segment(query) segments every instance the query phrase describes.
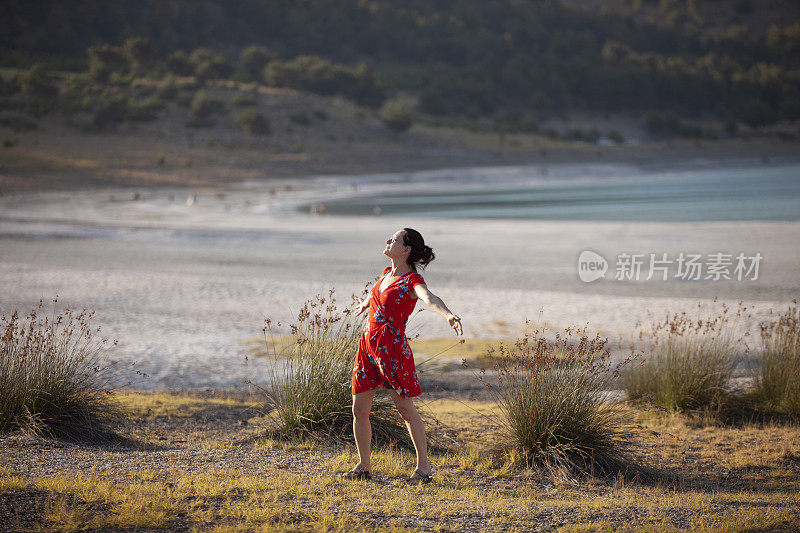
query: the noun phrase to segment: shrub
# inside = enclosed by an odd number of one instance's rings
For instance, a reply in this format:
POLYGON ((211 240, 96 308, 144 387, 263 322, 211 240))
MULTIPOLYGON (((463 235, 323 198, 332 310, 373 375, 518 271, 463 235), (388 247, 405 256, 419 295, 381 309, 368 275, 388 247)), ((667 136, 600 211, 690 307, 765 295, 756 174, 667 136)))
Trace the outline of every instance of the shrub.
POLYGON ((358 103, 373 108, 379 108, 385 100, 386 96, 385 91, 376 74, 368 65, 361 63, 352 70, 353 83, 348 92, 343 93, 358 103))
POLYGON ((123 46, 124 53, 130 62, 133 68, 136 72, 141 74, 146 72, 152 68, 155 63, 159 58, 158 52, 154 44, 148 39, 141 37, 134 37, 126 40, 123 46))
POLYGON ((197 77, 198 81, 203 82, 213 79, 224 79, 229 77, 233 73, 233 68, 223 56, 215 53, 214 51, 208 48, 198 48, 192 52, 189 60, 193 67, 193 74, 197 77))
POLYGON ((266 64, 275 59, 274 54, 267 48, 262 46, 252 45, 241 52, 239 60, 239 66, 247 75, 250 81, 260 81, 261 79, 263 70, 266 64))
POLYGON ((534 331, 512 345, 500 344, 498 348, 490 350, 490 355, 497 355, 498 385, 489 384, 497 399, 504 428, 500 449, 512 452, 517 464, 525 466, 538 466, 557 471, 562 469, 583 474, 608 474, 625 470, 633 465, 630 461, 629 429, 618 409, 605 401, 609 382, 617 373, 610 361, 610 353, 606 346, 607 340, 587 337, 585 329, 569 329, 549 341, 544 331, 534 331))
POLYGON ((96 81, 103 82, 108 82, 112 74, 116 72, 120 73, 128 70, 128 62, 121 48, 119 47, 107 45, 94 45, 88 48, 89 62, 89 73, 91 78, 96 81))
POLYGON ((251 108, 243 111, 236 116, 235 120, 241 129, 247 133, 254 135, 268 135, 271 131, 270 122, 261 112, 256 109, 251 108))
POLYGON ((59 89, 55 83, 53 78, 45 69, 43 65, 39 64, 35 64, 28 70, 20 74, 19 81, 22 93, 31 98, 52 98, 58 95, 59 89))
MULTIPOLYGON (((267 318, 264 332, 267 349, 277 356, 269 386, 264 389, 267 409, 273 425, 271 431, 274 435, 337 442, 351 441, 352 431, 352 398, 350 385, 354 359, 362 329, 360 322, 349 309, 338 312, 333 289, 327 299, 319 295, 305 303, 298 315, 296 325, 292 325, 289 341, 281 343, 272 336, 271 321, 267 318)), ((390 397, 379 392, 375 398, 371 413, 373 437, 378 443, 400 443, 408 447, 412 447, 406 428, 397 414, 390 397)))
POLYGON ((246 94, 237 94, 231 99, 231 103, 233 106, 240 107, 257 106, 258 104, 257 94, 253 93, 252 95, 246 94))
POLYGON ((407 131, 411 126, 413 122, 413 116, 411 111, 401 100, 393 100, 385 103, 381 110, 380 115, 382 120, 393 132, 400 133, 407 131))
POLYGON ((175 79, 173 76, 168 76, 163 84, 159 87, 158 92, 158 96, 166 100, 175 100, 179 93, 179 88, 175 79))
POLYGON ((127 115, 128 113, 127 119, 138 121, 149 121, 157 119, 158 115, 158 111, 162 110, 165 106, 161 100, 156 96, 151 96, 139 104, 132 104, 128 106, 127 115))
POLYGON ((210 60, 202 62, 195 67, 194 73, 199 82, 203 82, 214 79, 227 79, 233 73, 233 69, 226 59, 221 56, 216 56, 210 60))
POLYGON ((89 326, 93 313, 85 311, 77 313, 67 309, 60 314, 42 318, 43 305, 40 301, 38 309, 22 320, 16 311, 9 316, 0 318, 3 335, 0 341, 0 431, 25 429, 44 435, 71 440, 85 440, 94 441, 115 438, 108 423, 122 411, 109 395, 102 365, 105 342, 97 340, 98 329, 89 326))
POLYGON ((289 61, 272 61, 265 67, 263 75, 266 84, 281 87, 287 87, 303 91, 326 95, 340 94, 352 99, 358 103, 374 107, 378 106, 383 102, 384 94, 373 72, 367 67, 363 65, 353 68, 331 62, 316 56, 299 56, 289 61))
MULTIPOLYGON (((648 401, 666 410, 686 412, 699 409, 715 409, 721 405, 727 393, 726 388, 738 361, 736 355, 741 339, 736 338, 732 330, 732 317, 728 314, 729 308, 724 305, 720 316, 692 319, 685 313, 669 315, 661 322, 655 324, 649 333, 650 345, 647 355, 639 363, 628 368, 623 373, 623 383, 629 399, 635 401, 648 401)), ((740 317, 745 308, 740 307, 735 316, 740 317)))
POLYGON ((0 96, 9 96, 14 95, 21 91, 21 86, 20 82, 19 75, 14 75, 16 76, 12 76, 7 80, 2 76, 0 76, 0 96))
POLYGON ((800 416, 800 312, 795 302, 784 314, 780 315, 773 321, 761 324, 762 355, 760 372, 756 377, 756 393, 769 407, 800 416))
POLYGON ((216 53, 211 49, 206 47, 202 47, 194 50, 189 57, 189 60, 192 65, 196 67, 198 65, 204 62, 211 61, 215 56, 216 58, 216 53))
POLYGON ((212 115, 222 113, 224 110, 224 104, 221 99, 210 96, 203 91, 198 91, 193 98, 190 105, 190 112, 194 117, 202 119, 208 118, 212 115))
POLYGON ((169 55, 166 60, 167 67, 170 71, 179 76, 187 76, 193 74, 194 68, 187 54, 183 50, 177 51, 169 55))

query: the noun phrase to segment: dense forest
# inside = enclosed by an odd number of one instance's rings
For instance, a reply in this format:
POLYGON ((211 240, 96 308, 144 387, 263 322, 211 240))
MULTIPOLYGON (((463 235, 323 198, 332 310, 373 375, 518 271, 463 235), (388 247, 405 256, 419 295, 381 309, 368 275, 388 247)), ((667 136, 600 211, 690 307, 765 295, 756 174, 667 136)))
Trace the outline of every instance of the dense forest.
MULTIPOLYGON (((95 78, 112 74, 115 55, 125 54, 124 44, 135 40, 140 48, 126 51, 140 73, 161 76, 172 73, 255 81, 325 93, 341 93, 365 105, 379 106, 385 95, 399 92, 416 96, 419 110, 430 115, 489 116, 521 125, 574 110, 662 113, 664 117, 707 117, 757 127, 800 119, 800 22, 790 17, 760 33, 735 20, 714 35, 703 31, 703 4, 716 4, 722 0, 643 0, 660 16, 647 18, 550 0, 157 0, 84 0, 80 2, 6 0, 0 7, 0 66, 26 68, 40 60, 44 69, 84 71, 94 69, 95 78), (249 48, 250 63, 242 52, 249 48)), ((739 1, 736 8, 743 18, 759 4, 739 1)), ((633 11, 642 0, 627 1, 633 11)))

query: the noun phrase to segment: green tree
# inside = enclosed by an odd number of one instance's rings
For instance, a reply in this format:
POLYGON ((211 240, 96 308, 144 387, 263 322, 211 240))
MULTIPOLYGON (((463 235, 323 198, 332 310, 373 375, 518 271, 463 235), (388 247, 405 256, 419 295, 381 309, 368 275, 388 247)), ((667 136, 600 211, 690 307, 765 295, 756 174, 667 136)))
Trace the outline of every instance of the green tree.
POLYGON ((36 98, 51 98, 59 94, 59 88, 55 83, 53 77, 47 72, 42 64, 35 64, 28 70, 20 74, 19 81, 21 88, 23 94, 29 97, 36 98))
POLYGON ((127 59, 121 48, 116 46, 104 45, 93 45, 88 48, 89 62, 89 72, 92 79, 101 82, 107 82, 113 73, 118 72, 125 72, 129 66, 127 59))
POLYGON ((390 100, 385 103, 382 108, 380 114, 382 120, 394 133, 401 133, 406 131, 413 125, 413 114, 403 101, 399 100, 390 100))
POLYGON ((218 98, 213 97, 202 91, 198 91, 192 100, 190 107, 190 111, 193 116, 204 120, 214 114, 218 114, 224 111, 224 102, 218 98))
POLYGON ((174 52, 168 56, 166 61, 167 67, 170 71, 179 76, 187 76, 193 74, 194 70, 194 66, 189 57, 184 51, 180 50, 175 52, 174 52))
POLYGON ((233 72, 233 68, 224 56, 216 53, 209 48, 198 48, 192 52, 189 59, 193 67, 194 74, 201 83, 212 79, 227 79, 233 72))
POLYGON ((154 44, 148 39, 141 37, 134 37, 125 41, 123 48, 124 53, 130 62, 133 68, 137 73, 142 74, 151 69, 160 56, 154 44))
POLYGON ((237 124, 244 131, 252 135, 268 135, 271 131, 269 120, 258 110, 254 108, 248 108, 236 115, 235 120, 237 124))
POLYGON ((239 66, 247 75, 251 81, 261 81, 263 70, 267 63, 275 59, 275 55, 267 48, 262 46, 253 45, 246 48, 241 52, 239 60, 239 66))

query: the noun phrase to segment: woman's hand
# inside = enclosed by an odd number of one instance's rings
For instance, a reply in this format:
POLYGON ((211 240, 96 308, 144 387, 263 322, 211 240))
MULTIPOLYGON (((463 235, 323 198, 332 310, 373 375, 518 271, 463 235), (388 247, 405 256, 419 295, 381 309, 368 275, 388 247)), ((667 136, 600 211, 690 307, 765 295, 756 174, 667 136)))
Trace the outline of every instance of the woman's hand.
POLYGON ((461 318, 454 314, 450 314, 447 318, 448 323, 453 330, 455 331, 457 335, 462 335, 462 331, 461 318))
POLYGON ((356 310, 355 316, 359 316, 362 312, 369 307, 369 300, 365 298, 359 305, 356 310))

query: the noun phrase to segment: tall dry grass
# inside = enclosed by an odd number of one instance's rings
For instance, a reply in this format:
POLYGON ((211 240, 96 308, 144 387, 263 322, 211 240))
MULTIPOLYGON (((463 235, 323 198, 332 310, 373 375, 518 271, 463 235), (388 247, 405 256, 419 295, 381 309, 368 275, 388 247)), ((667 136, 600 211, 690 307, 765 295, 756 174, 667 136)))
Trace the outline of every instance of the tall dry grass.
MULTIPOLYGON (((549 339, 540 329, 529 333, 512 345, 502 344, 491 355, 497 358, 498 384, 489 384, 498 402, 503 430, 500 449, 512 452, 516 464, 538 466, 554 471, 565 470, 582 474, 610 474, 636 468, 632 458, 631 431, 618 408, 609 402, 609 382, 618 375, 618 368, 611 362, 606 340, 596 336, 590 339, 585 328, 569 328, 549 339)), ((631 362, 628 358, 620 364, 631 362)))
POLYGON ((656 322, 648 332, 640 331, 640 339, 650 341, 644 357, 637 364, 631 365, 622 373, 622 380, 629 399, 635 401, 647 401, 665 410, 687 412, 695 410, 717 410, 727 398, 730 379, 739 361, 740 352, 747 350, 742 342, 743 338, 736 333, 735 328, 747 308, 740 305, 734 314, 724 303, 719 315, 694 318, 685 313, 667 315, 663 321, 656 322))
POLYGON ((800 416, 800 313, 795 300, 794 305, 771 321, 762 323, 760 328, 762 347, 760 370, 755 377, 757 396, 771 408, 800 416))
MULTIPOLYGON (((354 316, 350 309, 338 310, 333 290, 329 290, 328 298, 318 295, 305 303, 297 317, 297 323, 290 326, 291 340, 287 342, 272 340, 271 320, 267 318, 264 330, 266 348, 276 357, 269 383, 264 390, 266 405, 273 422, 273 434, 291 437, 339 443, 352 440, 352 415, 351 376, 362 327, 362 320, 354 316)), ((372 406, 371 417, 373 437, 378 444, 394 443, 407 447, 413 447, 404 424, 387 393, 379 391, 372 406)))
POLYGON ((98 339, 99 328, 93 328, 90 324, 94 312, 66 309, 59 314, 55 313, 56 300, 53 300, 54 312, 49 316, 43 316, 43 304, 22 319, 15 310, 10 316, 1 316, 0 321, 3 335, 0 341, 0 431, 26 429, 39 434, 68 440, 99 441, 116 438, 108 423, 121 415, 123 411, 110 396, 103 358, 107 341, 98 339))

